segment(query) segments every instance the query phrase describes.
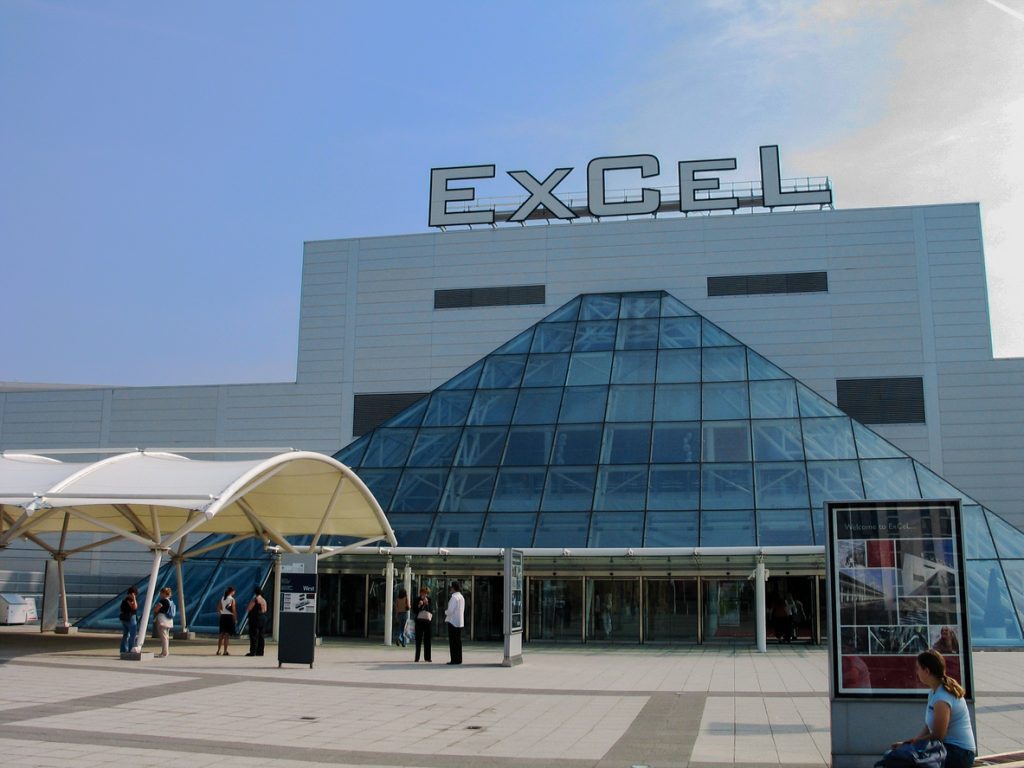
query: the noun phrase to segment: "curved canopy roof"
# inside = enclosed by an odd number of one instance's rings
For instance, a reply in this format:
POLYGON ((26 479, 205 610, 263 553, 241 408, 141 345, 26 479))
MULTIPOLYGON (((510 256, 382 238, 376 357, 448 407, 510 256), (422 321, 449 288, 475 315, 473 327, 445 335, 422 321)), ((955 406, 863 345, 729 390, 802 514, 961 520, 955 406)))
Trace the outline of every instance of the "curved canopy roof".
POLYGON ((353 471, 328 455, 294 450, 258 460, 238 461, 195 460, 176 453, 137 450, 88 463, 58 461, 38 454, 0 454, 0 547, 16 537, 51 532, 103 532, 153 548, 167 549, 192 533, 218 533, 262 537, 292 552, 296 549, 283 537, 295 535, 313 535, 312 547, 322 536, 337 535, 352 537, 363 543, 384 539, 394 545, 395 535, 374 496, 353 471))

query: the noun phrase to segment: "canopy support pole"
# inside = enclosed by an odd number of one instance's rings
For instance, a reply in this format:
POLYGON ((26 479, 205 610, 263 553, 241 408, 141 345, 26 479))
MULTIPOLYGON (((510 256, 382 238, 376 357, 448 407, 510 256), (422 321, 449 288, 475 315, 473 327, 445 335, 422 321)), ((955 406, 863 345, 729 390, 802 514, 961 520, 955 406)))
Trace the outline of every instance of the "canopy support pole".
POLYGON ((394 612, 394 580, 395 570, 393 560, 389 556, 385 566, 385 602, 384 625, 384 645, 388 646, 392 645, 394 612))
POLYGON ((65 576, 64 563, 66 556, 63 552, 55 552, 53 557, 57 564, 58 578, 60 585, 60 604, 61 620, 54 629, 55 633, 62 634, 68 634, 70 629, 68 605, 65 576))
POLYGON ((274 555, 274 583, 273 606, 273 627, 272 638, 275 642, 279 642, 280 608, 281 601, 280 597, 281 591, 281 554, 278 550, 274 555))
POLYGON ((191 639, 191 633, 189 633, 185 603, 184 587, 183 580, 183 562, 184 558, 179 554, 172 556, 172 561, 175 566, 177 586, 177 593, 178 609, 181 619, 181 629, 179 633, 175 635, 176 639, 191 639))
MULTIPOLYGON (((403 580, 406 593, 409 600, 410 612, 413 603, 412 580, 412 574, 411 557, 407 556, 403 574, 403 580)), ((409 616, 412 616, 411 611, 409 616)))
POLYGON ((150 614, 155 601, 156 583, 163 554, 169 550, 152 547, 153 559, 140 622, 138 638, 138 647, 141 652, 151 623, 150 614))
POLYGON ((759 557, 756 565, 754 577, 755 581, 755 599, 756 633, 757 650, 761 653, 767 653, 766 620, 767 611, 766 604, 766 592, 765 588, 766 574, 763 559, 759 557))

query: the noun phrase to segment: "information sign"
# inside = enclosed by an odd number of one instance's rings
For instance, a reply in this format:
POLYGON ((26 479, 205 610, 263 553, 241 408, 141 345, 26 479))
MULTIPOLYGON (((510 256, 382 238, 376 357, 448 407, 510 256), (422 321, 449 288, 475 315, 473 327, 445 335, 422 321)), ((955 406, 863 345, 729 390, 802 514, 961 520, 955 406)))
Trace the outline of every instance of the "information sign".
POLYGON ((504 561, 504 653, 503 666, 511 666, 522 663, 524 561, 523 551, 514 549, 505 550, 504 561))
POLYGON ((833 502, 827 505, 829 553, 831 686, 834 698, 925 696, 928 691, 916 678, 916 656, 925 649, 934 648, 944 656, 948 672, 965 687, 968 699, 973 698, 967 617, 963 541, 959 500, 945 501, 833 502))
POLYGON ((278 596, 280 612, 278 651, 279 667, 284 663, 297 663, 313 665, 314 657, 316 621, 317 563, 315 554, 303 555, 282 554, 280 565, 280 592, 278 596))

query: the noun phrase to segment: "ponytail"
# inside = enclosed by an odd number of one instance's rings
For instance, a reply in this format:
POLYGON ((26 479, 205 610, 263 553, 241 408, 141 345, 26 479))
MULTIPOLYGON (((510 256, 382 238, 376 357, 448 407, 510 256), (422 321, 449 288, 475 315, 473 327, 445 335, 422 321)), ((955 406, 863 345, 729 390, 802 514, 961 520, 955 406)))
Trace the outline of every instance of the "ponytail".
POLYGON ((953 678, 947 675, 943 675, 941 679, 941 683, 944 689, 958 699, 963 698, 965 694, 964 688, 953 678))
POLYGON ((917 665, 930 673, 934 678, 938 679, 945 690, 957 698, 963 698, 965 694, 963 687, 954 679, 946 674, 946 667, 944 658, 939 652, 933 649, 929 649, 917 655, 917 665))

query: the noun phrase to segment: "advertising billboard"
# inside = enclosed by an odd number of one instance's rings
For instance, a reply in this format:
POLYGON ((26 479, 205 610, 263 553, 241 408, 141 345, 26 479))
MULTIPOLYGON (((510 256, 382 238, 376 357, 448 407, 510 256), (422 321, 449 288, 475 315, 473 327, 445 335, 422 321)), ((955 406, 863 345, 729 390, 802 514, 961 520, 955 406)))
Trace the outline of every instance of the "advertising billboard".
POLYGON ((938 501, 832 502, 825 505, 829 531, 828 572, 829 577, 831 686, 835 698, 922 696, 928 692, 916 678, 916 655, 932 647, 944 656, 948 673, 963 685, 969 699, 973 697, 967 617, 963 540, 959 499, 938 501))

